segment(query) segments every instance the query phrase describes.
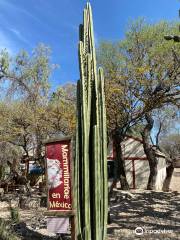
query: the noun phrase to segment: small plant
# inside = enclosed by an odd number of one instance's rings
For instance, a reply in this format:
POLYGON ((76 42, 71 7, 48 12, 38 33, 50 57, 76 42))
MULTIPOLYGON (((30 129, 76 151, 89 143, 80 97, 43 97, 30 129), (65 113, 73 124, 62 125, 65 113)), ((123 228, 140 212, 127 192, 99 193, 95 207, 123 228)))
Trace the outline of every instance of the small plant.
POLYGON ((10 211, 11 217, 12 222, 17 224, 18 222, 19 224, 20 218, 19 213, 19 209, 17 208, 10 207, 10 211))
POLYGON ((16 237, 10 230, 9 225, 5 220, 0 218, 0 240, 16 240, 20 239, 16 237))

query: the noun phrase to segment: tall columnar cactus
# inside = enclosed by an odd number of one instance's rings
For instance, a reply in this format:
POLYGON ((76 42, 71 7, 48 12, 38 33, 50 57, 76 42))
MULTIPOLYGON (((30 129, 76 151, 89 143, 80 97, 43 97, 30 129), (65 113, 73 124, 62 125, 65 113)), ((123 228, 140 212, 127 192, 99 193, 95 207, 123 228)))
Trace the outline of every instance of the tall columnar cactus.
POLYGON ((88 3, 84 11, 83 23, 80 27, 79 55, 80 77, 77 86, 77 120, 76 143, 76 156, 74 170, 75 168, 75 180, 74 197, 75 209, 77 209, 76 227, 77 239, 86 240, 102 240, 106 239, 107 211, 108 207, 107 176, 107 148, 106 125, 106 112, 105 107, 104 84, 103 70, 100 68, 97 72, 96 61, 96 57, 94 40, 92 14, 90 3, 88 3))

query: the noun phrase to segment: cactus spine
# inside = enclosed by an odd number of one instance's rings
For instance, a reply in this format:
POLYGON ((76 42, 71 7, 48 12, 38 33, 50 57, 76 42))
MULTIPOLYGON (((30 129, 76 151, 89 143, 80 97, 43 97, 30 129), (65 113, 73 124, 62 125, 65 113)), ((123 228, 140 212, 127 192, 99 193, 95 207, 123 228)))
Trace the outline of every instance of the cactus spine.
POLYGON ((92 14, 90 3, 89 2, 84 10, 83 23, 80 27, 79 56, 80 78, 77 85, 77 119, 75 163, 74 167, 75 171, 75 184, 74 199, 75 209, 77 209, 76 226, 77 239, 86 240, 102 240, 106 239, 107 211, 108 207, 107 184, 107 148, 106 125, 106 115, 104 89, 104 82, 103 71, 100 67, 97 72, 96 61, 96 57, 94 40, 92 14))

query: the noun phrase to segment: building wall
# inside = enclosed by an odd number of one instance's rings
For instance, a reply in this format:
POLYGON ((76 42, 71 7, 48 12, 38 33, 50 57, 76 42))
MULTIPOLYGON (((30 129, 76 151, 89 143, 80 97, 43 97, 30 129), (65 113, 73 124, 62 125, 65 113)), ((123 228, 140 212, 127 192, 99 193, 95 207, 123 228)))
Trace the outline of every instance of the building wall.
POLYGON ((170 189, 173 191, 179 191, 180 193, 180 167, 176 168, 174 168, 174 170, 170 185, 170 189))
POLYGON ((122 145, 122 148, 125 160, 126 159, 131 159, 135 158, 136 159, 140 159, 147 160, 147 158, 144 152, 142 141, 139 139, 138 138, 126 137, 125 140, 122 145))
MULTIPOLYGON (((126 172, 127 180, 131 189, 146 189, 148 181, 150 171, 149 170, 149 164, 145 153, 144 152, 142 141, 140 139, 127 136, 122 144, 123 156, 124 156, 126 172)), ((156 190, 162 190, 163 183, 166 176, 166 162, 164 156, 162 155, 163 156, 158 156, 159 161, 158 162, 158 171, 156 183, 156 190)), ((111 160, 115 159, 115 152, 113 149, 113 144, 112 141, 109 145, 108 154, 108 159, 111 160)))

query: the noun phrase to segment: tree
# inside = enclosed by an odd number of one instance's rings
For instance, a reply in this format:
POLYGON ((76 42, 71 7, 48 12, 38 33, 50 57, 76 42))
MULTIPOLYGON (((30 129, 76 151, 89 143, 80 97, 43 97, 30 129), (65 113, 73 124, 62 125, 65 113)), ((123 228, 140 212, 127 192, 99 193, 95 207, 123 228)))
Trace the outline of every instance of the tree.
POLYGON ((0 123, 1 128, 0 137, 1 137, 1 141, 5 141, 22 148, 27 157, 29 156, 30 146, 30 127, 31 123, 29 117, 30 115, 31 117, 31 112, 28 106, 23 102, 17 102, 5 103, 1 102, 1 106, 0 110, 1 116, 1 125, 0 123))
POLYGON ((156 156, 156 155, 155 151, 150 143, 149 137, 150 137, 152 129, 153 129, 154 121, 151 113, 146 113, 145 116, 145 118, 147 122, 142 133, 143 145, 144 151, 146 155, 149 162, 150 173, 148 181, 147 188, 149 190, 153 190, 155 187, 157 172, 158 159, 156 156))
POLYGON ((105 70, 106 92, 108 129, 110 134, 113 138, 115 144, 117 156, 116 167, 116 177, 120 178, 122 188, 128 189, 128 184, 126 178, 123 158, 122 155, 121 144, 127 132, 135 125, 144 118, 146 113, 150 113, 155 109, 159 109, 166 104, 178 104, 179 96, 179 80, 180 68, 178 55, 180 52, 180 46, 164 40, 163 36, 170 32, 176 31, 176 24, 170 24, 166 22, 162 22, 152 25, 146 23, 140 19, 130 25, 129 29, 126 34, 126 38, 118 43, 105 42, 100 44, 98 60, 105 70))
MULTIPOLYGON (((166 162, 167 166, 166 170, 167 176, 165 182, 166 184, 166 182, 170 183, 170 180, 172 176, 174 168, 173 165, 173 156, 168 154, 162 147, 159 143, 159 139, 160 140, 162 135, 167 133, 170 132, 173 125, 177 120, 177 108, 173 106, 166 105, 160 109, 155 110, 151 113, 145 114, 146 124, 144 123, 145 126, 142 132, 141 131, 142 135, 144 150, 148 159, 150 168, 150 174, 147 189, 154 189, 156 180, 157 172, 158 159, 156 154, 156 150, 158 150, 162 152, 166 155, 166 162), (153 138, 152 137, 152 130, 153 130, 153 138), (155 127, 156 131, 154 129, 155 127)), ((165 187, 162 188, 165 190, 165 187)))
POLYGON ((1 141, 5 141, 15 145, 23 149, 24 153, 22 157, 29 158, 30 153, 33 154, 34 160, 38 161, 42 164, 44 164, 43 140, 44 140, 51 136, 60 132, 64 134, 70 134, 73 132, 75 123, 75 103, 74 99, 75 93, 75 86, 71 84, 61 87, 51 95, 49 80, 54 67, 50 62, 50 49, 42 44, 41 44, 36 48, 35 48, 30 56, 26 51, 21 51, 15 58, 10 58, 6 52, 2 52, 0 59, 0 75, 1 81, 5 81, 8 87, 6 93, 7 94, 1 94, 2 99, 0 103, 0 137, 1 141))
MULTIPOLYGON (((6 146, 2 152, 0 158, 7 154, 7 158, 12 155, 11 152, 15 149, 19 152, 18 159, 16 153, 12 159, 17 158, 12 162, 18 164, 20 161, 32 159, 40 164, 44 168, 44 150, 43 141, 55 135, 63 134, 68 135, 73 134, 75 127, 75 85, 71 84, 66 84, 65 86, 59 87, 53 94, 49 82, 51 75, 51 73, 54 69, 55 65, 51 64, 50 59, 50 49, 41 43, 33 50, 32 55, 23 50, 12 59, 5 50, 0 55, 0 80, 1 85, 0 94, 1 98, 0 103, 0 137, 1 145, 6 146)), ((14 163, 11 168, 11 172, 15 175, 9 174, 18 180, 22 178, 20 173, 15 170, 14 163)), ((0 166, 0 174, 3 178, 4 168, 0 166)))
POLYGON ((50 63, 50 49, 44 45, 40 44, 37 48, 36 47, 30 56, 26 51, 22 51, 14 58, 10 58, 7 53, 3 53, 1 57, 1 80, 6 80, 8 83, 8 89, 7 94, 9 99, 9 107, 6 103, 7 111, 7 115, 8 119, 6 129, 3 133, 3 138, 8 138, 7 140, 17 145, 21 146, 24 150, 28 157, 29 149, 27 149, 35 143, 36 147, 35 154, 37 159, 41 160, 42 146, 42 139, 44 135, 44 131, 45 125, 41 125, 43 120, 42 116, 45 112, 45 109, 48 102, 48 95, 49 85, 48 83, 52 67, 50 63))
POLYGON ((75 117, 76 117, 75 111, 76 105, 75 107, 76 99, 76 85, 72 84, 69 83, 57 89, 56 92, 53 92, 48 105, 49 118, 48 120, 50 124, 52 127, 52 134, 54 134, 73 135, 75 130, 76 121, 75 117))
POLYGON ((177 131, 177 133, 171 133, 166 135, 160 140, 160 144, 161 148, 163 148, 167 154, 169 154, 172 158, 176 158, 179 157, 180 151, 180 135, 177 131))
POLYGON ((174 169, 175 165, 176 162, 179 161, 180 151, 180 134, 178 133, 169 133, 164 136, 163 137, 160 141, 160 145, 161 147, 170 158, 170 160, 168 163, 166 170, 167 175, 163 185, 163 190, 165 191, 169 191, 169 188, 170 184, 174 169))
POLYGON ((22 152, 21 149, 18 148, 12 144, 11 144, 7 142, 0 142, 0 181, 7 180, 4 178, 8 176, 5 176, 5 172, 8 167, 9 167, 11 171, 17 171, 19 166, 19 160, 21 157, 22 152))

